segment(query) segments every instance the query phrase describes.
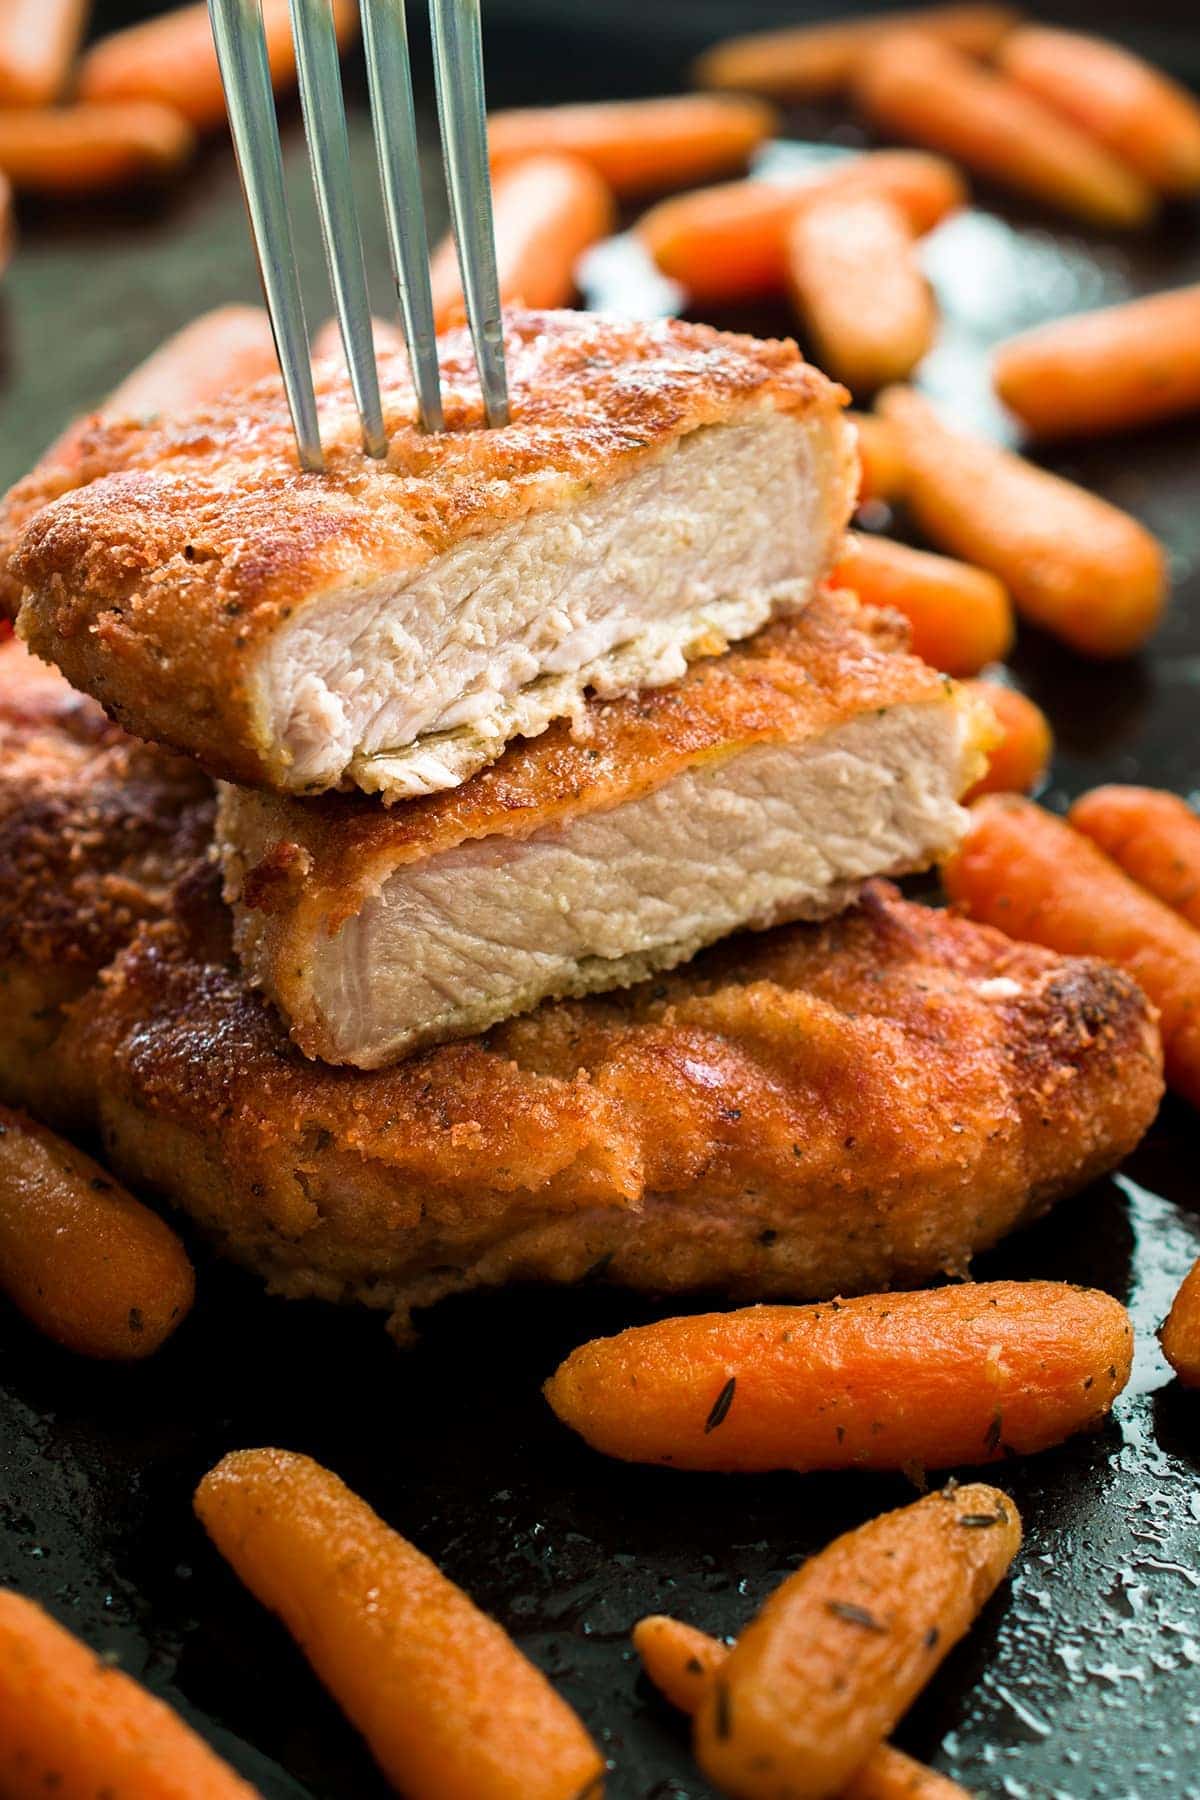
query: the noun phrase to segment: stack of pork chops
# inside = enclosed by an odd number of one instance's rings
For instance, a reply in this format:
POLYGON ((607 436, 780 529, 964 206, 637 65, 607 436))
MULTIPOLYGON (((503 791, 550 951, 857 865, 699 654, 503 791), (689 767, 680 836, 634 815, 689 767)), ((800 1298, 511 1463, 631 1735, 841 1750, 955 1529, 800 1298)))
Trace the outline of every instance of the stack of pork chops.
POLYGON ((803 1296, 930 1278, 1123 1156, 1150 1122, 1160 1089, 1156 1036, 1138 989, 1105 965, 1055 957, 904 902, 874 879, 924 868, 954 847, 965 821, 958 799, 983 768, 992 722, 949 681, 907 653, 899 623, 824 585, 853 505, 858 461, 839 392, 794 349, 682 323, 626 324, 561 311, 507 316, 512 425, 484 431, 469 342, 454 333, 442 345, 447 431, 422 435, 403 357, 383 361, 391 449, 385 464, 363 457, 345 371, 332 360, 317 372, 328 473, 298 473, 282 390, 269 380, 183 418, 98 424, 13 490, 5 504, 3 583, 20 601, 20 636, 90 701, 9 649, 0 668, 0 965, 14 1009, 0 1088, 44 1112, 99 1128, 119 1172, 181 1205, 284 1292, 358 1298, 397 1312, 474 1283, 605 1274, 644 1287, 803 1296), (211 828, 222 886, 195 856, 211 828))

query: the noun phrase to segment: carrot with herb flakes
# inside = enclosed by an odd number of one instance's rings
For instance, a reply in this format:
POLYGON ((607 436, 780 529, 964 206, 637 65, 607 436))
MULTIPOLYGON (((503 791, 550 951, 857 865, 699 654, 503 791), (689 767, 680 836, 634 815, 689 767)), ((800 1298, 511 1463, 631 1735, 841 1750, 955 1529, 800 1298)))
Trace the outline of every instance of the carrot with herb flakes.
POLYGON ((0 17, 0 107, 46 107, 61 96, 66 86, 90 10, 90 0, 7 0, 0 17))
POLYGON ((788 279, 788 232, 800 208, 827 198, 850 199, 866 193, 889 200, 901 210, 914 234, 923 235, 965 202, 965 188, 959 172, 945 160, 922 152, 896 150, 849 157, 800 180, 777 182, 754 179, 699 189, 660 202, 640 218, 635 231, 663 274, 683 285, 693 300, 707 304, 746 300, 785 292, 788 279))
POLYGON ((878 398, 877 410, 897 431, 906 468, 905 505, 924 535, 940 548, 992 572, 1004 582, 1019 613, 1084 654, 1099 658, 1126 656, 1137 650, 1159 623, 1166 595, 1166 560, 1162 546, 1139 522, 1107 501, 1003 448, 944 424, 926 398, 908 388, 892 388, 878 398))
POLYGON ((857 394, 870 393, 888 383, 905 379, 930 349, 937 329, 937 311, 931 289, 917 261, 912 234, 902 213, 891 201, 878 195, 830 197, 801 208, 788 229, 787 250, 792 301, 812 341, 815 361, 857 394))
POLYGON ((570 1354, 544 1388, 556 1415, 597 1450, 622 1460, 724 1472, 858 1468, 899 1470, 973 1464, 1044 1449, 1101 1423, 1128 1377, 1133 1337, 1124 1307, 1104 1293, 1054 1282, 999 1282, 849 1299, 805 1306, 770 1305, 668 1319, 586 1343, 570 1354))
POLYGON ((1188 1387, 1200 1387, 1200 1259, 1193 1266, 1179 1289, 1170 1311, 1158 1332, 1163 1353, 1182 1384, 1188 1387))
MULTIPOLYGON (((575 157, 547 153, 518 162, 496 177, 493 193, 496 256, 501 300, 505 305, 516 301, 535 309, 563 307, 576 292, 575 267, 583 252, 614 229, 615 207, 611 189, 589 164, 575 157)), ((432 256, 431 277, 437 328, 441 330, 466 316, 454 237, 447 235, 432 256)))
POLYGON ((850 411, 845 415, 856 431, 860 470, 858 501, 860 506, 870 502, 890 503, 902 498, 905 473, 897 435, 885 421, 872 413, 850 411))
POLYGON ((936 1492, 847 1533, 811 1559, 771 1594, 707 1686, 694 1720, 693 1745, 701 1769, 722 1791, 746 1800, 819 1800, 840 1794, 899 1720, 1004 1577, 1022 1539, 1019 1517, 1011 1500, 993 1487, 976 1484, 936 1492))
POLYGON ((254 1595, 288 1626, 316 1673, 366 1740, 385 1776, 411 1800, 581 1800, 601 1793, 604 1762, 573 1711, 497 1625, 412 1545, 388 1526, 333 1474, 304 1456, 264 1448, 228 1454, 199 1484, 195 1509, 210 1537, 254 1595))
POLYGON ((1018 690, 1000 682, 975 680, 964 684, 970 692, 989 706, 1000 727, 1001 738, 989 751, 989 768, 964 797, 965 803, 989 792, 1031 793, 1045 777, 1053 752, 1053 735, 1046 716, 1033 700, 1018 690))
POLYGON ((1003 583, 988 571, 911 547, 871 533, 848 534, 831 579, 853 590, 865 604, 900 612, 909 622, 914 652, 935 667, 954 676, 972 676, 989 663, 1003 659, 1011 648, 1014 632, 1012 606, 1003 583))
POLYGON ((99 1657, 27 1597, 0 1590, 0 1791, 7 1800, 42 1800, 52 1792, 57 1800, 92 1800, 106 1794, 125 1800, 254 1800, 255 1792, 167 1705, 106 1660, 99 1657))
POLYGON ((84 104, 54 109, 0 111, 0 169, 17 189, 58 195, 81 194, 156 180, 175 172, 189 159, 195 146, 192 130, 179 111, 150 101, 107 104, 84 104))
POLYGON ((1097 140, 1148 183, 1170 194, 1187 195, 1200 190, 1200 106, 1188 90, 1120 45, 1104 39, 1049 27, 1027 25, 1012 33, 999 48, 999 65, 1012 80, 1097 140))
POLYGON ((1071 825, 1093 841, 1136 882, 1200 931, 1200 815, 1180 797, 1164 790, 1134 786, 1108 785, 1092 790, 1074 803, 1067 816, 1071 825))
POLYGON ((6 1107, 0 1107, 0 1288, 37 1329, 72 1351, 99 1359, 138 1360, 155 1352, 189 1312, 194 1295, 194 1273, 183 1246, 164 1221, 134 1198, 94 1162, 52 1132, 6 1107))
POLYGON ((1095 435, 1137 427, 1200 408, 1200 284, 1057 320, 999 345, 993 359, 993 378, 997 394, 1033 436, 1040 439, 1095 435))
POLYGON ((1019 940, 1039 944, 1061 953, 1102 957, 1125 968, 1159 1009, 1167 1083, 1194 1104, 1200 1105, 1200 933, 1133 881, 1088 838, 1033 802, 1010 795, 989 795, 974 804, 968 836, 942 869, 946 893, 971 915, 1019 940))
POLYGON ((1102 228, 1145 226, 1156 212, 1157 196, 1128 166, 1005 76, 978 64, 951 48, 923 35, 896 33, 865 54, 853 88, 858 105, 870 123, 891 134, 952 157, 974 172, 1102 228))
POLYGON ((624 198, 707 180, 744 167, 755 150, 775 132, 776 112, 763 102, 746 96, 686 94, 626 101, 596 102, 502 111, 491 114, 488 121, 489 155, 494 176, 529 156, 556 153, 577 157, 590 165, 617 195, 624 198))

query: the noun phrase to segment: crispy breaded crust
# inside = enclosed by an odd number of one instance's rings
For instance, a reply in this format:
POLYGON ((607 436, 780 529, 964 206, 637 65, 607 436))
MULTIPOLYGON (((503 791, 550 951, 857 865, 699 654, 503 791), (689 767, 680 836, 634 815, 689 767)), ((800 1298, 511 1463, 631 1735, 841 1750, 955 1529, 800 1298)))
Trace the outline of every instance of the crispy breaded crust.
POLYGON ((464 537, 551 508, 614 483, 686 433, 767 407, 801 415, 838 413, 843 392, 803 361, 792 342, 763 342, 673 320, 626 324, 577 314, 514 312, 505 317, 512 425, 485 432, 474 365, 465 329, 441 340, 447 431, 432 438, 418 431, 406 358, 396 350, 380 357, 390 449, 384 464, 363 456, 344 362, 331 358, 317 372, 327 473, 299 472, 280 383, 270 379, 176 421, 96 425, 73 446, 73 467, 40 468, 9 494, 0 525, 0 571, 27 591, 20 628, 30 643, 132 731, 188 751, 232 780, 270 783, 280 777, 251 674, 262 646, 299 605, 349 578, 412 572, 464 537))

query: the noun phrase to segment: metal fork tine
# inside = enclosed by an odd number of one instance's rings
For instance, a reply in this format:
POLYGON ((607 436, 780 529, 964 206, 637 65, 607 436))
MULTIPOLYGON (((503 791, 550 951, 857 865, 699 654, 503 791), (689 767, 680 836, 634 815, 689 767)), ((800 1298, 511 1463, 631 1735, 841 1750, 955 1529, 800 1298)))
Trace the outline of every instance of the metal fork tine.
POLYGON ((210 18, 257 259, 302 467, 316 472, 324 468, 304 312, 296 272, 284 186, 281 152, 259 0, 209 0, 210 18))
POLYGON ((374 353, 369 296, 361 238, 356 217, 348 136, 333 16, 329 0, 289 0, 303 116, 333 295, 354 396, 362 424, 363 449, 376 459, 387 456, 387 446, 374 353))
POLYGON ((488 157, 479 0, 430 0, 436 91, 450 203, 462 281, 488 425, 497 426, 510 422, 488 157))
POLYGON ((421 426, 428 431, 442 431, 444 422, 439 380, 434 312, 430 281, 428 240, 421 183, 418 144, 404 0, 361 0, 362 28, 372 114, 394 278, 402 314, 421 426))

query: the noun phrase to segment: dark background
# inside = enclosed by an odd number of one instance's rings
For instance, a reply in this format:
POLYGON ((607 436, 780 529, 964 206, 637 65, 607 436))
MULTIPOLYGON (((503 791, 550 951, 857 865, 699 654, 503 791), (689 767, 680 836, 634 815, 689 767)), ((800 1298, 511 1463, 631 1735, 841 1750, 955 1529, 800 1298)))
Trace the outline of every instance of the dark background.
MULTIPOLYGON (((0 1577, 31 1593, 177 1706, 268 1796, 366 1800, 385 1791, 369 1760, 288 1641, 219 1563, 190 1517, 196 1478, 229 1447, 273 1441, 327 1461, 489 1608, 562 1686, 614 1760, 613 1800, 708 1794, 690 1766, 684 1727, 639 1679, 627 1632, 644 1611, 670 1609, 715 1632, 735 1631, 779 1577, 835 1533, 912 1494, 899 1478, 699 1478, 605 1464, 557 1428, 537 1389, 563 1353, 587 1335, 655 1315, 651 1305, 597 1289, 469 1297, 436 1310, 416 1351, 396 1352, 377 1318, 264 1300, 254 1281, 211 1262, 198 1245, 201 1298, 195 1315, 152 1366, 122 1372, 61 1355, 0 1311, 0 1577)), ((1016 1575, 904 1725, 897 1740, 983 1793, 1019 1800, 1164 1800, 1200 1794, 1200 1402, 1172 1386, 1151 1334, 1200 1244, 1200 1165, 1193 1117, 1173 1102, 1131 1164, 980 1265, 979 1273, 1063 1277, 1100 1284, 1132 1305, 1141 1343, 1134 1382, 1103 1435, 1004 1470, 1029 1530, 1016 1575)), ((0 290, 0 484, 15 478, 70 415, 95 402, 170 330, 218 302, 258 295, 229 146, 218 138, 179 187, 152 201, 23 208, 21 249, 0 290)), ((1195 422, 1061 453, 1055 463, 1138 513, 1169 542, 1177 581, 1173 611, 1147 656, 1128 664, 1091 668, 1024 632, 1013 669, 1049 711, 1060 737, 1051 804, 1102 778, 1144 778, 1190 794, 1200 789, 1200 427, 1195 422)), ((942 340, 922 379, 957 412, 993 425, 982 357, 988 343, 1038 318, 1200 276, 1198 213, 1180 208, 1146 240, 1099 239, 981 192, 985 207, 944 227, 927 250, 946 316, 942 340)), ((743 0, 484 0, 492 103, 661 91, 682 85, 688 55, 715 36, 815 10, 743 0)), ((1107 31, 1200 81, 1200 26, 1195 5, 1099 3, 1039 8, 1041 15, 1107 31)), ((283 109, 296 234, 313 324, 330 310, 295 108, 283 109)), ((376 310, 388 311, 386 258, 356 58, 346 74, 376 310)), ((637 306, 643 270, 620 249, 590 279, 592 301, 637 306)), ((843 112, 794 114, 789 136, 862 142, 843 112)), ((427 86, 428 196, 436 221, 444 217, 427 86)), ((154 9, 111 2, 97 7, 97 30, 154 9)), ((793 330, 782 311, 714 322, 793 330)))

